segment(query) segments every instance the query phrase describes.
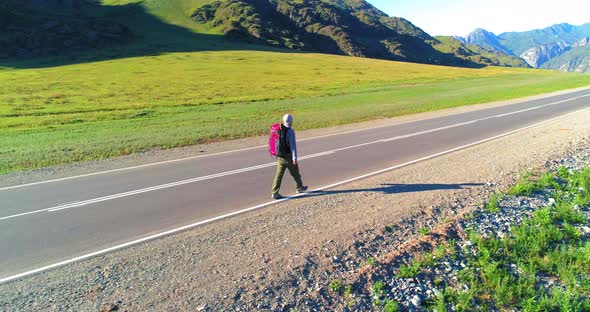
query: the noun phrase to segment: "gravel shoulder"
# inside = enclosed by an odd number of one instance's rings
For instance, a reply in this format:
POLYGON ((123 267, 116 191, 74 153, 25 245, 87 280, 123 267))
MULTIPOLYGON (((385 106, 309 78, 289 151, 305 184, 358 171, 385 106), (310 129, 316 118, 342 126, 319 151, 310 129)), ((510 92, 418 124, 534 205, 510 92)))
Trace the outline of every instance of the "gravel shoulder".
POLYGON ((117 310, 142 311, 146 310, 213 311, 235 310, 280 311, 296 307, 302 310, 330 311, 331 303, 328 285, 335 277, 357 271, 370 256, 380 260, 405 249, 420 238, 420 228, 434 228, 448 218, 453 218, 473 210, 492 192, 503 190, 516 181, 522 170, 543 167, 549 162, 588 148, 590 133, 590 109, 500 139, 352 183, 317 194, 200 227, 174 235, 63 267, 20 280, 0 285, 0 310, 12 311, 117 310))

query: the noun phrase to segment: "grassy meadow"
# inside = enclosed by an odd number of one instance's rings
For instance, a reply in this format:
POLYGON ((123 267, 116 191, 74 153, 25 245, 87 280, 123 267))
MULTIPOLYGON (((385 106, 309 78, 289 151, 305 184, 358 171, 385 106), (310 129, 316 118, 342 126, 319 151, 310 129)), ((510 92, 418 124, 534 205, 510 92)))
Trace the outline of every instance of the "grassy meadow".
POLYGON ((269 125, 278 120, 283 113, 290 112, 296 116, 297 129, 310 129, 518 97, 589 85, 590 76, 535 70, 490 67, 481 69, 456 68, 317 54, 252 51, 208 51, 185 53, 173 53, 43 68, 19 69, 4 67, 0 69, 0 174, 72 162, 106 158, 154 148, 167 148, 265 134, 269 125))

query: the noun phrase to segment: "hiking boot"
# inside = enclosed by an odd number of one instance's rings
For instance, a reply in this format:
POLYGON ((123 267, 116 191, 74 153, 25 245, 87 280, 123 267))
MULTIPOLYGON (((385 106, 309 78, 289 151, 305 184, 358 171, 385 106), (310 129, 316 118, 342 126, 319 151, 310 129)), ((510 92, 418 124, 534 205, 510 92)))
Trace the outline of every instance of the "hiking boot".
POLYGON ((274 199, 278 200, 284 198, 282 195, 277 193, 278 194, 273 194, 272 193, 271 198, 274 199))
POLYGON ((300 193, 298 194, 305 193, 306 193, 307 189, 308 191, 308 186, 304 186, 296 192, 300 193))

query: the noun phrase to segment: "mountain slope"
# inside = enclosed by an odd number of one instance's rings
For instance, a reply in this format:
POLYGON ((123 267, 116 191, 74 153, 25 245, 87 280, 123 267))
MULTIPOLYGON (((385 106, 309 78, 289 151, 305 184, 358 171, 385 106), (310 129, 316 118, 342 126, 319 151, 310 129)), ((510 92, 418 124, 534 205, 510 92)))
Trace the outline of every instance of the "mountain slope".
POLYGON ((186 52, 232 50, 254 50, 277 51, 271 47, 228 41, 220 32, 197 24, 189 17, 196 7, 212 2, 208 0, 104 0, 100 1, 86 0, 26 0, 22 3, 18 0, 0 0, 0 59, 5 65, 23 67, 51 66, 109 59, 153 55, 170 52, 186 52), (55 27, 45 27, 54 22, 58 23, 57 32, 55 27), (108 32, 109 28, 120 29, 118 33, 108 32), (98 39, 87 39, 94 33, 98 39), (67 29, 61 36, 60 28, 67 29))
POLYGON ((158 54, 168 52, 183 52, 217 50, 248 50, 283 51, 287 49, 422 63, 469 67, 480 67, 489 63, 480 64, 451 53, 443 53, 432 47, 441 43, 403 18, 390 17, 363 0, 101 0, 7 0, 0 3, 0 59, 17 60, 52 65, 158 54))
MULTIPOLYGON (((550 60, 542 65, 541 68, 548 69, 553 69, 563 71, 571 72, 590 73, 590 45, 586 44, 587 45, 579 45, 575 46, 565 53, 561 55, 550 60)), ((584 41, 588 42, 588 38, 584 41)))
POLYGON ((500 43, 500 37, 490 32, 480 28, 479 28, 471 32, 466 38, 458 37, 453 37, 457 40, 463 43, 465 47, 477 56, 473 61, 480 62, 475 59, 480 59, 484 62, 488 59, 487 65, 518 67, 530 67, 530 65, 521 58, 517 56, 509 49, 500 43))
POLYGON ((92 13, 98 11, 100 4, 91 0, 67 1, 49 0, 45 1, 21 0, 4 0, 0 5, 0 58, 17 57, 32 57, 42 55, 57 55, 66 51, 78 51, 104 48, 130 41, 133 36, 125 25, 107 20, 92 13))
POLYGON ((305 1, 283 0, 218 0, 197 9, 191 16, 198 23, 218 30, 230 37, 276 46, 307 51, 314 51, 364 57, 427 63, 476 66, 478 64, 463 60, 455 56, 441 53, 430 45, 436 40, 403 18, 390 17, 363 0, 313 0, 305 1))
POLYGON ((494 66, 522 67, 527 68, 531 67, 526 61, 519 57, 512 54, 501 51, 483 48, 477 45, 469 44, 465 46, 475 53, 492 60, 494 66))
POLYGON ((556 57, 560 56, 570 50, 571 47, 566 42, 561 40, 557 42, 546 44, 531 48, 522 53, 521 56, 528 64, 535 68, 538 68, 545 63, 550 60, 556 57))
POLYGON ((447 36, 437 36, 436 38, 439 43, 434 45, 435 48, 440 51, 446 53, 450 53, 464 59, 472 62, 489 66, 523 67, 531 67, 523 60, 510 54, 495 50, 483 48, 475 44, 463 44, 464 41, 459 38, 447 36))

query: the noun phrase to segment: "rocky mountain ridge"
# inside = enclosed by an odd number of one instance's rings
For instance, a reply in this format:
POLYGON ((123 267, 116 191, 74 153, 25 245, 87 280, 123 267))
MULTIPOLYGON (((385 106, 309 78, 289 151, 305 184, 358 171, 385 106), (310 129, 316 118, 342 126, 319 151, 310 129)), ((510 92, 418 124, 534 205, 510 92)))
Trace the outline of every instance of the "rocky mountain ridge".
POLYGON ((590 37, 587 37, 583 38, 572 45, 573 48, 580 47, 585 47, 590 46, 590 37))
POLYGON ((574 46, 567 52, 559 56, 552 59, 543 65, 543 68, 571 72, 590 73, 590 45, 585 45, 581 46, 574 46))
POLYGON ((587 67, 579 64, 585 64, 584 59, 590 55, 584 47, 588 47, 590 40, 590 23, 578 26, 565 24, 557 24, 546 28, 524 32, 510 32, 497 35, 482 29, 477 29, 465 38, 459 37, 457 38, 463 42, 476 45, 484 49, 495 51, 497 53, 506 53, 521 58, 532 67, 536 68, 555 69, 565 71, 588 72, 587 67), (574 49, 577 50, 572 53, 568 53, 574 49))
POLYGON ((564 41, 559 41, 554 43, 541 45, 539 46, 530 48, 520 55, 528 64, 535 68, 540 68, 542 64, 543 64, 552 59, 563 54, 568 51, 572 47, 564 41))

